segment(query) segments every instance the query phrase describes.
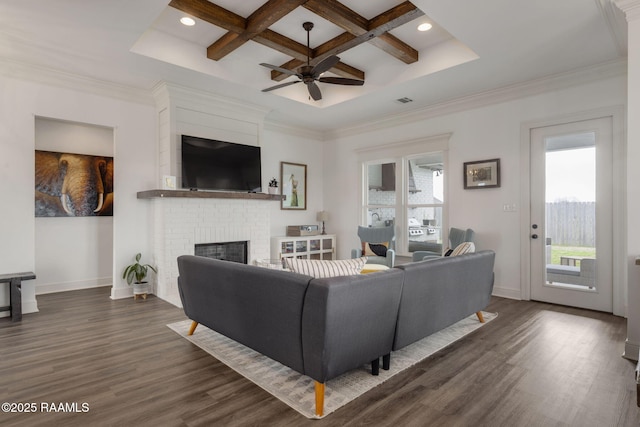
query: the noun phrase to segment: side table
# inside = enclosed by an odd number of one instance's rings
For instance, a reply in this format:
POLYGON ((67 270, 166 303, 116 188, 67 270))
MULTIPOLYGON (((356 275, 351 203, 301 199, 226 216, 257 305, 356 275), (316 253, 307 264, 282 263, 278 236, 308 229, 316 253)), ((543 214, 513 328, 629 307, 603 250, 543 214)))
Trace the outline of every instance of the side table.
POLYGON ((19 321, 22 319, 21 284, 22 280, 29 280, 37 278, 33 272, 22 272, 20 273, 4 274, 0 276, 0 283, 9 283, 10 289, 10 297, 9 306, 0 307, 0 311, 10 311, 12 321, 19 321))

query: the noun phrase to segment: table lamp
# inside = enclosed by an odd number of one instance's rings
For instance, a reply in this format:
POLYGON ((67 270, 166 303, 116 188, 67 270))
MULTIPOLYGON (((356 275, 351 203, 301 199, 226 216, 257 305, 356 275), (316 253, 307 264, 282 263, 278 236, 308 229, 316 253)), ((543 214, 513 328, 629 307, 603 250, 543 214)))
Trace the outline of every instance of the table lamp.
POLYGON ((329 218, 329 215, 327 211, 321 211, 317 213, 317 221, 321 221, 322 223, 322 233, 320 234, 324 235, 326 234, 325 229, 325 220, 326 222, 329 218))

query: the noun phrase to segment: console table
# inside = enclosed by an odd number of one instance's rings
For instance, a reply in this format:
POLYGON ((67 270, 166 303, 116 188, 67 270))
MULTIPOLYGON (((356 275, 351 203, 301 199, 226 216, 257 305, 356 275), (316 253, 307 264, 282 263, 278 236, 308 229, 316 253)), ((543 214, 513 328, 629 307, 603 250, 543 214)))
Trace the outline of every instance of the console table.
POLYGON ((37 278, 33 272, 22 272, 20 273, 4 274, 0 276, 0 283, 9 283, 10 289, 10 297, 9 306, 4 307, 0 307, 0 311, 10 311, 12 321, 20 321, 22 318, 21 284, 22 280, 29 280, 37 278))
POLYGON ((319 234, 318 235, 302 236, 286 236, 272 237, 271 242, 271 254, 272 258, 280 259, 285 258, 294 258, 320 260, 331 260, 335 259, 336 235, 332 234, 327 234, 323 235, 319 234))

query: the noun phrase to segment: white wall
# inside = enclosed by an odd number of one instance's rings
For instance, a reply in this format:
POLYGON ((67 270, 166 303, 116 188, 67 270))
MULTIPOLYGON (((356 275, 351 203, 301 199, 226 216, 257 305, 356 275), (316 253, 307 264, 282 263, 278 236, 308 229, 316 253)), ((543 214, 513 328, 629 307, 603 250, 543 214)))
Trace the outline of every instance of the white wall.
MULTIPOLYGON (((321 225, 316 219, 317 212, 326 208, 323 202, 324 182, 327 172, 324 168, 323 159, 323 145, 318 136, 311 134, 298 134, 281 129, 265 126, 261 140, 262 152, 262 166, 263 190, 266 191, 266 186, 271 178, 275 177, 279 183, 279 192, 283 191, 280 175, 280 162, 307 164, 307 210, 280 210, 280 203, 269 203, 264 207, 271 210, 271 236, 286 236, 286 225, 321 225)), ((327 233, 334 233, 334 211, 329 211, 330 218, 325 224, 327 233)))
POLYGON ((640 345, 640 265, 636 265, 636 258, 640 256, 640 242, 638 230, 640 230, 640 198, 638 198, 638 186, 640 182, 640 169, 637 165, 640 160, 640 123, 638 119, 640 112, 640 0, 617 0, 616 4, 625 12, 628 25, 628 95, 627 128, 627 216, 626 220, 627 242, 626 264, 628 276, 628 314, 627 337, 624 356, 630 359, 638 361, 640 345))
MULTIPOLYGON (((113 224, 113 258, 112 277, 118 277, 137 251, 149 252, 149 239, 147 225, 149 218, 149 206, 136 198, 136 191, 152 188, 157 172, 157 155, 155 109, 151 104, 123 100, 92 94, 100 91, 72 89, 68 87, 82 87, 80 81, 69 85, 61 81, 53 85, 19 79, 6 75, 0 75, 0 192, 0 197, 5 201, 0 226, 0 233, 3 243, 0 247, 0 273, 34 271, 40 280, 48 280, 39 274, 35 260, 34 180, 35 116, 108 127, 114 129, 115 198, 113 224)), ((23 285, 23 313, 37 311, 34 281, 25 281, 23 285)), ((123 297, 132 293, 124 281, 116 280, 112 289, 112 297, 123 297)), ((4 294, 0 294, 0 305, 8 305, 8 296, 5 285, 4 294)), ((64 253, 60 252, 56 256, 63 257, 64 253)), ((77 259, 81 264, 86 259, 77 259)), ((103 91, 105 85, 99 84, 103 91)), ((87 86, 92 85, 85 79, 87 86)))
MULTIPOLYGON (((520 127, 521 123, 604 107, 624 105, 626 101, 626 76, 620 76, 559 90, 547 92, 463 111, 439 115, 438 109, 432 109, 424 119, 385 128, 360 128, 358 133, 351 131, 339 134, 325 146, 325 209, 337 213, 335 232, 339 232, 338 258, 348 257, 351 249, 357 247, 358 241, 355 231, 359 221, 360 200, 353 195, 359 194, 360 174, 356 150, 364 147, 418 140, 440 134, 451 133, 448 155, 448 187, 446 196, 449 212, 448 225, 476 230, 476 244, 479 249, 491 249, 496 251, 495 280, 494 294, 520 299, 520 231, 522 226, 518 212, 503 212, 503 204, 520 205, 520 127), (464 161, 501 158, 501 187, 496 189, 463 190, 462 169, 464 161)), ((449 106, 443 106, 442 111, 447 111, 449 106)))
MULTIPOLYGON (((36 287, 36 294, 46 293, 108 285, 112 285, 113 255, 113 216, 97 217, 38 217, 35 221, 35 264, 38 274, 33 283, 36 287), (78 263, 77 259, 82 259, 83 263, 78 263), (61 252, 66 256, 60 257, 61 252)), ((35 117, 35 150, 113 157, 113 128, 35 117)))

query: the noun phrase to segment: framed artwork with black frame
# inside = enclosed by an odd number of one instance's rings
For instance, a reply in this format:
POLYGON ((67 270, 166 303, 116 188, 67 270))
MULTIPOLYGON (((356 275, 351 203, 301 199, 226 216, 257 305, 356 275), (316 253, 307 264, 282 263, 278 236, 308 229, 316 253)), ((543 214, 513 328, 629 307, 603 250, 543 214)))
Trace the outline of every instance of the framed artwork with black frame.
POLYGON ((491 159, 487 160, 475 161, 469 162, 465 162, 463 167, 464 177, 464 189, 496 188, 500 186, 500 159, 491 159))
POLYGON ((307 206, 306 202, 307 196, 307 165, 294 163, 281 162, 281 168, 280 179, 282 187, 282 194, 286 196, 281 202, 281 209, 298 210, 306 210, 307 206))

